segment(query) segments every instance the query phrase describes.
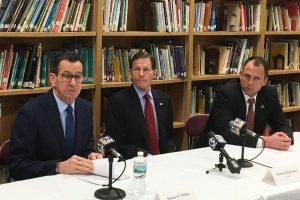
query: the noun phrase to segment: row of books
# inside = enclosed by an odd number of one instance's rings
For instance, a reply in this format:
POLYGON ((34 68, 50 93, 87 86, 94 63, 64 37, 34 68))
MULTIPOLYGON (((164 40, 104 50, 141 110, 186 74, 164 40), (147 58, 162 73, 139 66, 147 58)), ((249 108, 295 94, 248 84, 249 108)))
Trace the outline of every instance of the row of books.
POLYGON ((216 83, 206 83, 202 85, 193 86, 191 91, 190 108, 190 114, 203 113, 201 114, 205 113, 209 114, 211 110, 215 96, 219 89, 221 85, 216 83))
MULTIPOLYGON (((191 91, 190 108, 190 114, 203 113, 210 113, 216 93, 219 91, 220 87, 222 87, 223 83, 211 83, 210 82, 200 85, 193 86, 191 91)), ((277 89, 279 101, 283 108, 286 108, 292 106, 300 106, 300 82, 285 81, 275 80, 270 80, 268 84, 276 88, 277 89)))
POLYGON ((224 7, 223 14, 224 12, 223 25, 223 31, 260 31, 260 24, 261 6, 259 5, 252 5, 250 4, 250 0, 245 0, 247 1, 230 2, 226 2, 224 3, 224 7))
POLYGON ((102 72, 103 82, 130 82, 129 70, 130 70, 129 62, 133 55, 140 51, 146 51, 150 53, 154 57, 156 64, 156 73, 155 80, 169 80, 179 78, 186 78, 186 72, 184 62, 184 50, 183 46, 176 46, 167 44, 163 45, 159 44, 154 44, 152 43, 148 49, 144 49, 132 48, 131 49, 125 48, 115 48, 114 46, 106 47, 102 48, 102 72))
POLYGON ((292 106, 300 106, 300 84, 299 82, 285 81, 271 80, 270 82, 270 86, 271 85, 277 89, 278 95, 279 100, 282 107, 286 108, 292 106))
POLYGON ((221 31, 219 30, 228 31, 260 31, 260 15, 261 5, 250 5, 249 0, 247 0, 244 2, 239 1, 233 2, 225 2, 223 9, 223 16, 219 16, 220 11, 216 4, 212 1, 204 2, 203 1, 195 3, 195 18, 194 31, 200 31, 198 32, 209 31, 221 31), (222 18, 223 20, 222 24, 220 23, 222 18))
POLYGON ((92 83, 93 61, 93 48, 78 47, 56 50, 49 50, 42 53, 42 44, 40 43, 38 44, 16 44, 2 45, 0 49, 0 89, 3 90, 10 89, 33 88, 46 86, 48 85, 47 78, 51 66, 55 57, 56 56, 64 51, 72 51, 76 53, 79 53, 84 63, 84 68, 83 73, 84 79, 83 83, 92 83))
POLYGON ((127 31, 127 25, 128 5, 128 0, 103 0, 103 7, 102 5, 103 11, 103 31, 107 32, 110 31, 127 31))
POLYGON ((299 40, 287 40, 289 39, 268 42, 268 38, 266 41, 265 48, 265 59, 269 61, 270 69, 287 69, 285 70, 292 69, 300 69, 300 59, 299 40))
POLYGON ((283 5, 278 5, 270 4, 267 8, 267 13, 266 11, 267 19, 266 30, 269 31, 296 31, 300 30, 300 25, 299 6, 298 1, 295 1, 291 2, 287 2, 283 5))
POLYGON ((88 19, 89 14, 91 5, 88 0, 2 0, 0 3, 0 31, 5 32, 42 32, 81 31, 85 31, 87 27, 88 19))
POLYGON ((151 53, 154 57, 156 62, 157 72, 156 79, 159 80, 169 80, 179 78, 183 79, 186 78, 185 59, 184 48, 183 46, 167 44, 157 44, 154 43, 150 44, 150 51, 151 53))
POLYGON ((232 38, 224 41, 220 41, 217 45, 212 45, 201 48, 200 43, 195 43, 194 48, 194 58, 193 75, 196 76, 210 74, 235 74, 240 73, 243 62, 247 59, 253 55, 253 45, 252 47, 247 39, 232 38))
POLYGON ((161 0, 159 1, 144 1, 140 9, 144 11, 144 27, 146 31, 171 32, 187 32, 189 29, 189 18, 190 8, 189 1, 185 0, 161 0))
POLYGON ((132 57, 135 54, 140 51, 146 51, 143 49, 139 49, 131 48, 133 49, 120 48, 116 48, 113 46, 109 46, 111 47, 104 47, 102 50, 102 82, 128 82, 130 81, 129 70, 129 61, 132 57))

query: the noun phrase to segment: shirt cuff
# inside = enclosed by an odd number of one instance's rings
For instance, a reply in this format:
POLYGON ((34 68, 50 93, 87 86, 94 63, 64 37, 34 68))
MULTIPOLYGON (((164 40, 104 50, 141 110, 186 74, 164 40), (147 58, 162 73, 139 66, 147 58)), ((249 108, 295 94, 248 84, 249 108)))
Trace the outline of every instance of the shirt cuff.
POLYGON ((260 138, 258 138, 256 146, 258 148, 262 148, 263 146, 263 140, 260 138))

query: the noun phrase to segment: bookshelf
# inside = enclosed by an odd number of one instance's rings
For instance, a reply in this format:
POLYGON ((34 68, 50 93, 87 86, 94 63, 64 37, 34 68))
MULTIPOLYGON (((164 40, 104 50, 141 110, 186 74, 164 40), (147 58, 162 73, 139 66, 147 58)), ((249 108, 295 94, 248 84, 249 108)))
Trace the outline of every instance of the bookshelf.
MULTIPOLYGON (((91 5, 88 17, 88 21, 86 31, 80 31, 66 32, 58 31, 36 32, 16 32, 14 31, 10 32, 0 31, 0 48, 8 44, 15 44, 15 46, 21 44, 36 44, 41 43, 43 52, 54 49, 71 48, 70 45, 79 44, 93 49, 93 55, 97 55, 97 24, 99 19, 98 14, 98 1, 94 0, 88 1, 91 5)), ((48 91, 51 87, 39 87, 32 89, 12 89, 0 90, 1 115, 0 126, 0 142, 1 142, 9 138, 15 115, 18 110, 25 102, 34 97, 48 91)), ((93 83, 89 84, 83 84, 82 91, 80 95, 93 103, 93 106, 97 106, 97 79, 95 75, 93 83)), ((98 58, 94 58, 94 62, 92 65, 94 74, 97 73, 96 63, 98 58)), ((96 122, 99 117, 97 117, 98 113, 94 112, 94 122, 96 122)), ((76 1, 76 6, 82 2, 84 8, 84 1, 76 1)), ((48 2, 53 2, 48 0, 45 3, 44 7, 48 6, 48 2)), ((18 3, 30 1, 24 1, 15 1, 18 3)), ((34 3, 41 2, 43 1, 34 1, 34 3)), ((54 1, 59 3, 64 1, 54 1)))
MULTIPOLYGON (((191 43, 196 44, 198 43, 202 46, 206 46, 211 44, 215 44, 223 38, 246 38, 250 43, 253 47, 253 54, 255 55, 264 56, 265 50, 265 42, 269 42, 284 39, 297 39, 299 42, 299 30, 293 31, 270 31, 265 28, 267 25, 267 16, 264 14, 267 13, 267 8, 270 4, 283 5, 287 3, 286 1, 276 0, 275 1, 269 0, 260 0, 256 1, 250 1, 251 4, 259 4, 261 8, 260 23, 260 29, 258 32, 254 31, 247 31, 229 32, 225 31, 205 32, 197 32, 190 28, 190 36, 188 36, 193 38, 191 43)), ((218 74, 214 75, 208 74, 197 76, 190 72, 189 71, 188 80, 188 90, 192 91, 192 88, 196 85, 206 84, 208 82, 215 82, 219 83, 227 80, 233 78, 237 78, 240 76, 237 74, 225 74, 227 75, 218 74)), ((297 69, 279 70, 269 70, 269 79, 272 79, 284 81, 292 81, 299 82, 299 76, 300 72, 299 65, 297 69)), ((300 115, 299 105, 293 106, 283 107, 283 111, 286 113, 287 117, 292 118, 295 124, 295 129, 299 130, 300 126, 298 122, 300 115)), ((191 24, 193 24, 195 19, 195 10, 196 2, 192 0, 191 5, 191 24)), ((218 0, 213 2, 222 10, 224 9, 224 5, 227 1, 218 0)), ((189 57, 191 64, 194 60, 195 52, 192 48, 189 52, 194 53, 194 55, 189 57)), ((188 92, 189 97, 190 99, 193 92, 188 92)), ((190 71, 192 66, 189 66, 190 71)))
MULTIPOLYGON (((184 133, 184 122, 190 113, 191 107, 190 101, 192 93, 192 88, 196 85, 202 85, 208 82, 223 82, 234 78, 238 78, 239 74, 217 74, 195 75, 193 73, 194 55, 195 57, 194 45, 198 43, 202 47, 214 44, 225 38, 240 39, 248 39, 249 43, 253 46, 253 54, 263 56, 264 54, 264 46, 266 40, 272 41, 283 38, 300 39, 300 31, 266 31, 267 15, 261 14, 260 20, 260 31, 242 31, 237 32, 221 31, 202 32, 194 31, 195 15, 195 0, 185 1, 189 3, 189 27, 187 31, 169 32, 160 32, 146 31, 142 22, 144 14, 142 9, 138 9, 144 1, 136 0, 128 0, 127 31, 107 31, 103 29, 103 11, 102 7, 104 0, 90 0, 91 4, 91 8, 88 22, 87 31, 81 32, 0 32, 1 44, 33 42, 33 43, 42 42, 44 50, 55 48, 61 48, 63 42, 76 43, 80 43, 94 48, 93 84, 83 84, 81 96, 85 97, 92 102, 94 110, 94 137, 98 137, 105 126, 103 124, 104 105, 108 96, 121 89, 130 86, 132 83, 123 81, 115 82, 109 81, 105 82, 102 75, 104 69, 102 65, 102 48, 113 46, 116 48, 142 48, 154 42, 160 43, 168 43, 170 40, 172 45, 184 46, 184 64, 186 72, 186 78, 175 78, 164 80, 153 80, 153 87, 158 89, 170 95, 172 100, 174 117, 174 130, 176 143, 179 149, 187 149, 187 139, 184 133)), ((44 88, 26 89, 0 90, 0 102, 2 105, 0 127, 0 142, 9 138, 11 128, 16 111, 29 99, 41 93, 48 91, 49 87, 44 88)), ((291 80, 300 82, 300 69, 294 69, 292 70, 270 70, 269 74, 270 78, 274 78, 282 80, 291 80)), ((296 106, 290 106, 283 109, 287 116, 294 119, 296 130, 300 131, 300 124, 296 122, 300 121, 300 105, 296 106)), ((261 13, 265 13, 267 8, 270 3, 285 4, 286 1, 280 0, 273 1, 261 0, 251 0, 251 4, 255 4, 260 5, 261 13)), ((221 16, 224 8, 225 0, 216 0, 212 2, 217 5, 217 16, 221 16)))

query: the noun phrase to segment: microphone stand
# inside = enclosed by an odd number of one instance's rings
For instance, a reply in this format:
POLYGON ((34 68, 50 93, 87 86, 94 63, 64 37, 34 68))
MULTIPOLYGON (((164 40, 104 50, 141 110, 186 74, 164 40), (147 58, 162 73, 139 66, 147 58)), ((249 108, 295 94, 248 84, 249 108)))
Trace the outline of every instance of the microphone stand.
POLYGON ((113 156, 110 152, 108 160, 109 162, 109 181, 108 188, 101 188, 95 191, 94 196, 99 199, 110 200, 123 199, 126 195, 125 191, 121 189, 112 187, 112 168, 113 160, 113 156))
POLYGON ((225 168, 227 167, 225 166, 227 165, 223 164, 223 161, 224 157, 222 153, 220 153, 219 156, 219 163, 214 165, 216 166, 215 167, 211 169, 206 171, 206 174, 209 174, 209 172, 217 168, 218 168, 220 172, 225 168))
POLYGON ((227 165, 223 164, 223 159, 224 157, 221 152, 219 155, 219 163, 214 165, 216 166, 215 167, 219 169, 219 171, 222 171, 223 168, 226 168, 226 166, 227 165))
POLYGON ((245 130, 243 129, 241 129, 240 134, 241 137, 240 137, 242 141, 242 145, 241 158, 237 160, 237 164, 238 163, 240 167, 244 168, 248 168, 253 166, 253 164, 247 160, 245 159, 244 158, 244 151, 246 138, 245 137, 245 130))

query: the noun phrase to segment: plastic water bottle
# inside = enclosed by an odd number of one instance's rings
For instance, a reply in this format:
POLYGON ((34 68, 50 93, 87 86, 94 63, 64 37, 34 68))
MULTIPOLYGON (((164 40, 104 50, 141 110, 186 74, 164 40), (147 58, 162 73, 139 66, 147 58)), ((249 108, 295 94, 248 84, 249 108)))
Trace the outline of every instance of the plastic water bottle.
POLYGON ((133 170, 133 194, 137 196, 140 196, 145 194, 146 190, 146 182, 145 182, 147 167, 147 161, 145 157, 144 158, 144 153, 141 151, 139 151, 137 156, 134 161, 133 170))

